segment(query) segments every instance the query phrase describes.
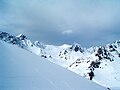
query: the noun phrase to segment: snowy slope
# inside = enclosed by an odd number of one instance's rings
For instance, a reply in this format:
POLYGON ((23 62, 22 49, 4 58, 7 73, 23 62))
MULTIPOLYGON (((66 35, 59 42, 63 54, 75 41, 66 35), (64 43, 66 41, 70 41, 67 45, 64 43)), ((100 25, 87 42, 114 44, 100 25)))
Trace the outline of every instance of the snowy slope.
POLYGON ((108 44, 104 46, 96 47, 92 47, 87 49, 82 47, 77 43, 72 44, 74 45, 69 45, 65 44, 61 46, 47 45, 44 44, 38 41, 33 42, 26 37, 25 35, 21 34, 15 37, 5 32, 1 32, 0 37, 0 39, 11 44, 16 45, 37 55, 50 61, 67 69, 72 71, 77 74, 93 81, 105 87, 116 88, 120 88, 120 67, 120 41, 117 41, 111 44, 108 44))
POLYGON ((0 41, 0 79, 0 90, 106 90, 106 89, 94 83, 79 76, 71 72, 48 61, 24 50, 17 47, 4 42, 0 41))
POLYGON ((119 87, 120 88, 120 54, 120 41, 117 41, 111 44, 108 44, 104 46, 96 47, 92 47, 87 49, 83 48, 78 44, 69 45, 57 46, 47 45, 45 49, 44 50, 46 56, 49 55, 53 58, 52 59, 46 58, 53 62, 70 70, 86 78, 90 79, 99 84, 106 87, 111 87, 111 88, 115 87, 119 87), (94 74, 91 74, 92 73, 94 74))

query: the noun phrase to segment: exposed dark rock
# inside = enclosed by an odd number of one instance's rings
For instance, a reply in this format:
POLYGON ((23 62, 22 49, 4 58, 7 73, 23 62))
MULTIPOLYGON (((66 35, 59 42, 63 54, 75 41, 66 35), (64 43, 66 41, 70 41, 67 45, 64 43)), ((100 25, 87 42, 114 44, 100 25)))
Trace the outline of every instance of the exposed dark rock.
POLYGON ((92 70, 89 74, 88 72, 90 79, 91 80, 92 80, 94 76, 94 72, 92 70))
POLYGON ((93 61, 92 61, 90 65, 91 65, 91 67, 95 68, 99 68, 100 62, 96 61, 97 62, 93 61))
POLYGON ((79 44, 73 44, 71 48, 70 46, 70 49, 75 51, 76 52, 80 51, 82 54, 84 51, 85 50, 81 48, 79 44))

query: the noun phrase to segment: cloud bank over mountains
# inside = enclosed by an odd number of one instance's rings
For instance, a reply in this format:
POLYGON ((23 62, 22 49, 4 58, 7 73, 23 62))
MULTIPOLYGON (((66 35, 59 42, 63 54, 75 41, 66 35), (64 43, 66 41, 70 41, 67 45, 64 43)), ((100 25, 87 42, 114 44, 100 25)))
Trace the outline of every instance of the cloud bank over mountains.
POLYGON ((120 11, 120 1, 106 0, 107 1, 101 0, 75 0, 77 1, 71 0, 43 0, 31 0, 33 1, 25 0, 19 0, 21 1, 15 0, 1 0, 0 3, 0 29, 14 34, 24 33, 28 36, 32 37, 33 40, 38 40, 46 43, 59 45, 65 43, 71 43, 69 44, 76 42, 83 44, 82 45, 90 47, 90 46, 95 45, 105 44, 107 42, 111 42, 117 39, 119 39, 119 35, 120 11))

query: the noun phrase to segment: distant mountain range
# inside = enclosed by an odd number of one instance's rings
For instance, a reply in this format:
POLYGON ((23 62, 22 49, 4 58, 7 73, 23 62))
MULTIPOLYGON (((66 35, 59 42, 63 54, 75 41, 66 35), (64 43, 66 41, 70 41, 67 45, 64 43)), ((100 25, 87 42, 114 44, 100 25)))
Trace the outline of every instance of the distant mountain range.
POLYGON ((9 33, 4 32, 0 32, 0 40, 4 41, 17 46, 33 53, 52 62, 65 68, 77 74, 93 81, 95 81, 94 82, 106 87, 120 87, 120 40, 115 41, 114 43, 108 44, 104 46, 95 47, 87 48, 81 47, 81 45, 77 43, 72 44, 74 45, 69 45, 65 44, 61 46, 47 45, 38 41, 35 41, 33 42, 26 37, 25 35, 21 34, 17 36, 10 35, 9 33))

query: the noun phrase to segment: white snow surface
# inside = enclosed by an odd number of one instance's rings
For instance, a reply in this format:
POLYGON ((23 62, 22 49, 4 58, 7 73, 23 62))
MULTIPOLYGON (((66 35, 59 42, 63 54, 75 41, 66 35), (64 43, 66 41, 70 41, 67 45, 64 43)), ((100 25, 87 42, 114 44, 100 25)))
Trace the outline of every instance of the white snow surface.
POLYGON ((97 84, 93 83, 93 82, 82 77, 66 69, 54 64, 49 61, 31 53, 23 49, 21 49, 14 45, 11 45, 2 41, 0 41, 0 90, 107 90, 107 89, 97 84))
MULTIPOLYGON (((80 52, 76 52, 72 50, 68 49, 72 46, 71 45, 55 46, 51 45, 47 45, 45 49, 43 50, 45 54, 43 55, 49 56, 49 55, 53 57, 51 58, 46 58, 52 62, 64 67, 88 79, 89 79, 89 75, 88 74, 90 71, 90 69, 88 68, 94 60, 95 63, 97 59, 98 61, 98 57, 95 56, 95 55, 97 52, 98 47, 87 49, 83 49, 86 51, 82 53, 80 52), (68 51, 67 52, 67 53, 64 52, 68 51), (94 49, 96 50, 93 50, 94 49)), ((110 54, 110 56, 108 56, 114 60, 115 61, 111 61, 107 59, 104 59, 100 60, 100 63, 99 68, 95 68, 94 73, 95 75, 93 79, 94 82, 99 84, 105 87, 109 87, 113 88, 116 87, 120 87, 120 57, 119 58, 118 53, 120 53, 120 47, 117 47, 116 51, 114 52, 109 52, 109 48, 107 46, 106 48, 110 54)))
MULTIPOLYGON (((81 47, 81 45, 77 43, 72 44, 74 45, 69 45, 65 44, 61 46, 47 45, 38 41, 33 42, 26 37, 25 35, 21 34, 16 37, 9 34, 5 32, 0 32, 0 39, 11 44, 22 48, 35 54, 39 56, 40 60, 44 58, 44 62, 45 61, 47 60, 52 62, 63 67, 65 68, 63 69, 69 70, 79 75, 80 78, 81 76, 91 80, 92 81, 100 85, 108 88, 108 87, 116 90, 116 89, 120 90, 120 51, 120 40, 113 42, 115 43, 104 45, 106 46, 93 47, 86 49, 88 48, 85 48, 81 47), (91 73, 91 72, 93 72, 92 76, 91 73)), ((27 58, 27 54, 23 57, 27 58)))

